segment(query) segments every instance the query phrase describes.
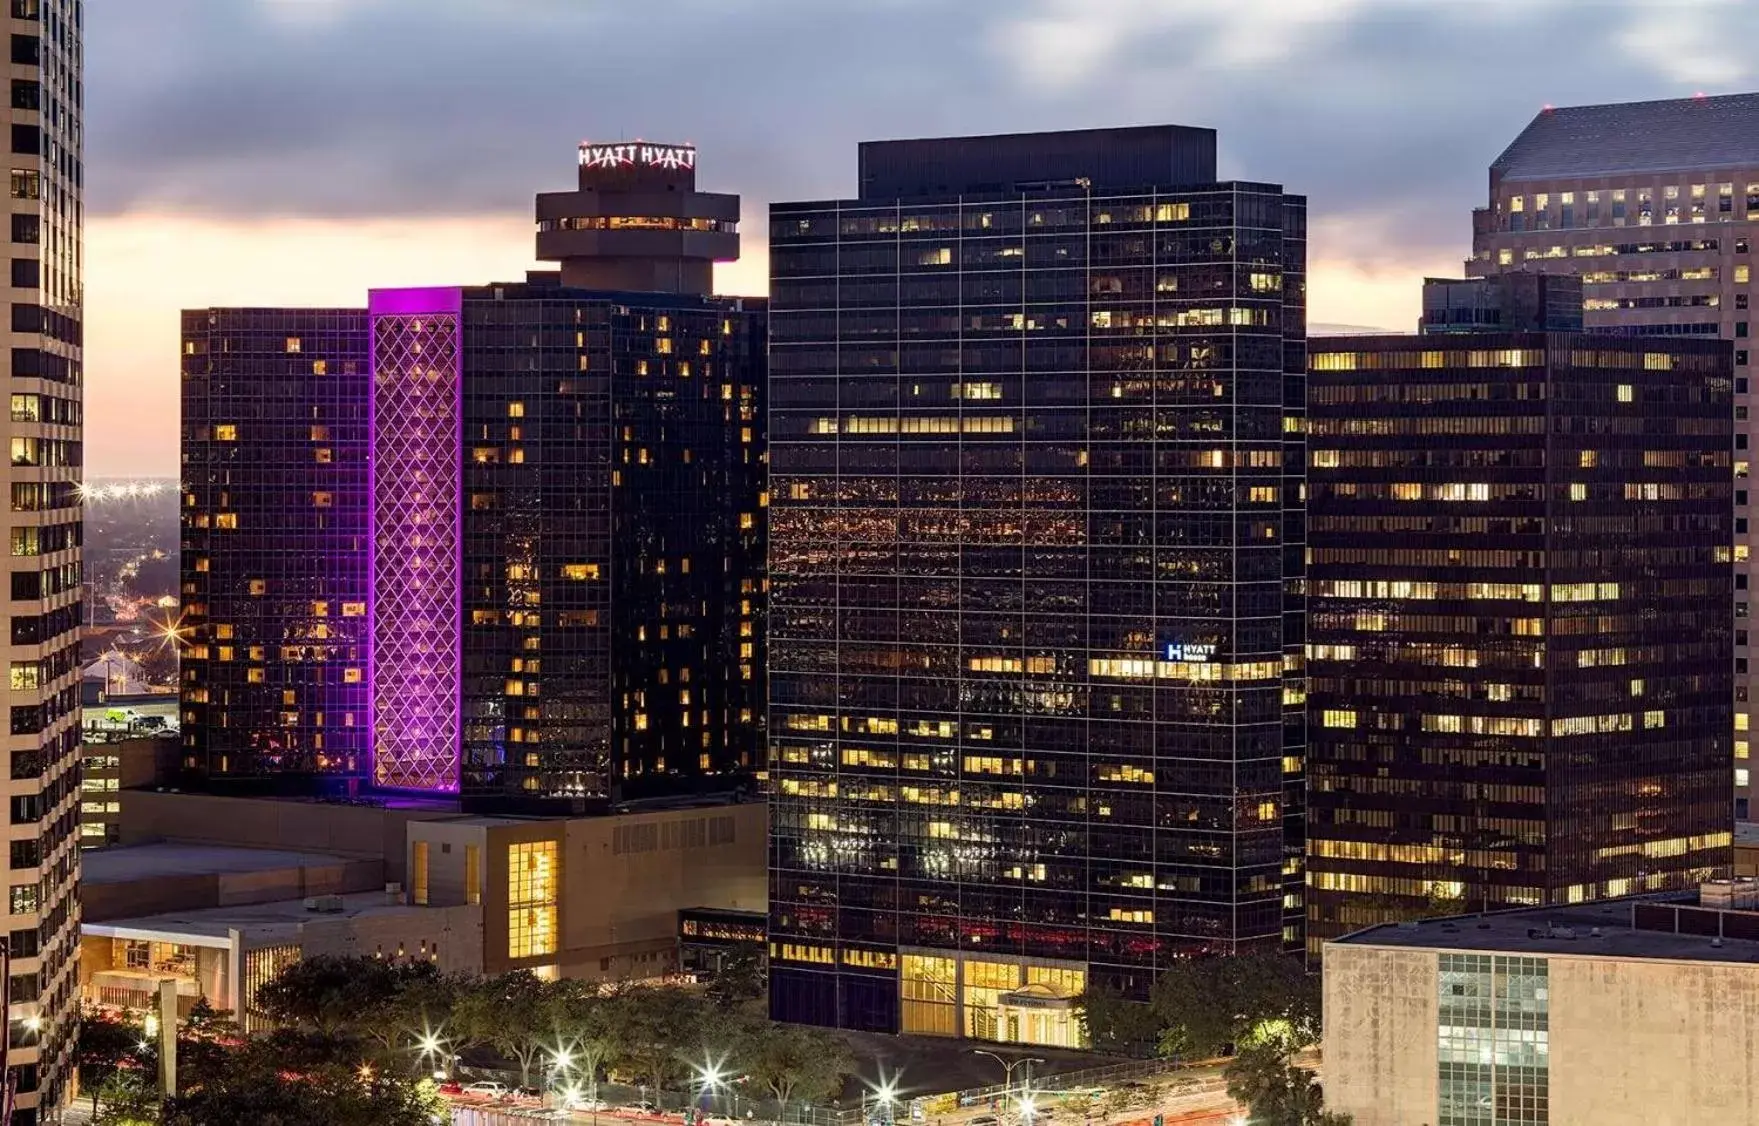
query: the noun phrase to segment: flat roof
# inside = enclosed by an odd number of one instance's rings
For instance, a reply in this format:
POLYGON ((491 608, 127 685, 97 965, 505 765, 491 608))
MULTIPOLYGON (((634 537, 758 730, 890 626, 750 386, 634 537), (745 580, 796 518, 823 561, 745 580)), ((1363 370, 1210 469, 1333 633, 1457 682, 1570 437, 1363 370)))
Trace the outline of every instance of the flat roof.
POLYGON ((158 842, 88 850, 82 854, 82 884, 112 884, 138 882, 152 879, 257 872, 355 863, 359 859, 332 854, 169 842, 158 842))
POLYGON ((153 915, 82 924, 82 934, 103 937, 148 939, 183 942, 188 939, 208 939, 193 945, 223 945, 231 930, 239 930, 247 948, 296 941, 301 923, 420 912, 431 913, 432 908, 405 904, 388 898, 384 892, 366 892, 326 898, 342 900, 342 911, 308 911, 302 898, 261 904, 167 912, 153 915))
POLYGON ((1669 898, 1615 900, 1598 904, 1524 909, 1373 926, 1332 941, 1338 945, 1385 947, 1510 954, 1759 964, 1759 941, 1724 937, 1718 947, 1709 936, 1632 929, 1633 905, 1640 902, 1697 907, 1697 899, 1669 898))

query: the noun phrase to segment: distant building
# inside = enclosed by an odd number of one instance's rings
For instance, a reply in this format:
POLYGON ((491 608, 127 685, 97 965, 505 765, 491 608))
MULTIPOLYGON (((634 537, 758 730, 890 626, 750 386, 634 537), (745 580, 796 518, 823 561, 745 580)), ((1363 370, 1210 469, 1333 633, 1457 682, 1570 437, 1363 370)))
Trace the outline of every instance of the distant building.
POLYGON ((458 796, 478 810, 576 814, 628 800, 749 788, 762 763, 766 520, 764 388, 767 314, 763 300, 710 297, 712 263, 737 257, 738 197, 695 192, 695 149, 641 144, 581 147, 578 191, 539 196, 538 252, 561 270, 502 285, 373 291, 364 310, 202 310, 185 314, 184 455, 189 477, 184 540, 186 766, 194 784, 243 792, 384 791, 458 796))
POLYGON ((1357 1126, 1488 1126, 1493 1123, 1709 1126, 1759 1122, 1759 1023, 1759 914, 1751 910, 1752 891, 1746 910, 1652 902, 1556 907, 1379 926, 1324 944, 1324 1084, 1327 1108, 1352 1115, 1357 1126))
POLYGON ((1303 790, 1302 649, 1305 200, 1269 183, 1216 183, 1213 131, 1169 126, 862 144, 859 198, 771 207, 773 592, 770 731, 773 816, 770 1003, 777 1019, 850 1028, 1072 1047, 1083 1040, 1074 1000, 1088 986, 1145 994, 1158 970, 1199 951, 1277 950, 1299 945, 1303 790))
POLYGON ((1311 344, 1309 385, 1308 948, 1368 923, 1452 910, 1569 903, 1689 887, 1729 871, 1732 826, 1724 775, 1732 754, 1732 622, 1723 610, 1733 592, 1730 453, 1734 426, 1729 346, 1719 341, 1526 332, 1339 338, 1311 344))
POLYGON ((1749 729, 1759 705, 1748 622, 1755 562, 1750 554, 1754 513, 1749 485, 1753 422, 1746 419, 1753 371, 1753 244, 1759 236, 1759 93, 1546 109, 1536 116, 1490 167, 1487 204, 1473 214, 1473 254, 1466 271, 1476 276, 1522 271, 1576 275, 1584 282, 1584 322, 1588 331, 1733 341, 1735 406, 1742 416, 1733 448, 1736 586, 1732 603, 1737 734, 1731 768, 1737 816, 1745 818, 1755 807, 1749 729))
POLYGON ((1426 278, 1422 290, 1423 309, 1420 332, 1425 334, 1504 331, 1583 332, 1582 279, 1566 275, 1514 272, 1485 278, 1455 279, 1426 278))
POLYGON ((117 843, 121 838, 121 803, 128 790, 154 784, 159 778, 171 776, 178 757, 178 740, 175 733, 139 734, 108 740, 88 738, 82 747, 83 765, 81 780, 81 847, 90 849, 117 843))

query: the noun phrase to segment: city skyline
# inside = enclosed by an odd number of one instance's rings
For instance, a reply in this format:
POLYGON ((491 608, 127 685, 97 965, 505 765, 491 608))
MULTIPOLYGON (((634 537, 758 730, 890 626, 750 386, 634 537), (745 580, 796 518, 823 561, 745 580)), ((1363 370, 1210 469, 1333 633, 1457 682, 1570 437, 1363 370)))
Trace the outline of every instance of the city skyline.
MULTIPOLYGON (((1541 106, 1730 92, 1759 85, 1759 73, 1730 47, 1759 14, 1722 1, 1525 6, 1494 2, 1451 15, 1401 0, 1275 6, 1249 1, 1212 15, 1203 4, 1142 0, 1091 20, 1063 0, 962 8, 962 22, 924 40, 934 14, 923 0, 900 0, 861 13, 827 14, 781 0, 708 13, 666 3, 619 15, 542 2, 511 26, 480 0, 428 1, 421 24, 407 21, 408 0, 342 6, 325 0, 179 1, 169 12, 94 0, 89 251, 91 262, 89 474, 97 476, 175 473, 177 309, 238 303, 323 304, 351 300, 364 288, 520 276, 531 263, 529 203, 514 185, 536 182, 560 142, 641 135, 698 144, 706 176, 745 197, 747 232, 772 199, 845 196, 853 186, 838 156, 859 139, 1171 121, 1219 130, 1223 176, 1269 166, 1312 196, 1311 321, 1412 329, 1418 277, 1457 273, 1470 248, 1469 206, 1482 202, 1483 169, 1541 106), (856 93, 819 99, 796 132, 777 133, 773 113, 803 83, 856 93), (581 64, 580 43, 640 40, 658 26, 671 32, 650 51, 608 51, 581 64), (864 50, 800 50, 794 71, 772 66, 776 44, 829 45, 837 34, 864 50), (520 74, 491 98, 454 74, 520 74), (1550 26, 1577 44, 1566 65, 1542 49, 1550 26)), ((762 294, 768 259, 761 239, 748 237, 743 261, 716 279, 726 293, 762 294)))

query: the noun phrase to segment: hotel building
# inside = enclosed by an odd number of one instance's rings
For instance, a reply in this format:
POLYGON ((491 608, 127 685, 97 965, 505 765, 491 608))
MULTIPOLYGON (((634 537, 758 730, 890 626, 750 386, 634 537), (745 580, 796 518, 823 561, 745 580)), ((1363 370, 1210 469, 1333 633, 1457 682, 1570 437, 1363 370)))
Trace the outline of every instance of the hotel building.
POLYGON ((189 770, 211 787, 253 780, 258 789, 338 788, 459 797, 478 810, 586 814, 618 801, 747 788, 761 764, 764 575, 764 302, 708 295, 711 265, 737 256, 737 197, 695 192, 693 148, 635 144, 581 147, 579 190, 538 197, 538 255, 560 265, 516 284, 374 291, 362 310, 213 310, 186 314, 184 441, 194 480, 186 490, 184 576, 190 657, 184 685, 189 770))

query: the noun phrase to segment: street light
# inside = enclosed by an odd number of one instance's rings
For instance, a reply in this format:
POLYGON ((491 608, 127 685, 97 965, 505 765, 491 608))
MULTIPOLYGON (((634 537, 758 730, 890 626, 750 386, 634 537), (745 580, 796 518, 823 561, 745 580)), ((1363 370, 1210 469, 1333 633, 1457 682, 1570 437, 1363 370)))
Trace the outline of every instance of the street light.
POLYGON ((713 1107, 712 1100, 727 1078, 722 1063, 705 1059, 704 1064, 696 1070, 699 1084, 699 1103, 707 1103, 701 1109, 710 1111, 713 1107))
POLYGON ((1024 1057, 1011 1061, 993 1052, 980 1049, 972 1049, 973 1053, 986 1056, 997 1061, 1004 1067, 1004 1096, 1013 1092, 1012 1076, 1015 1067, 1025 1065, 1026 1069, 1021 1087, 1021 1106, 1025 1126, 1031 1126, 1031 1114, 1033 1110, 1030 1097, 1031 1064, 1038 1063, 1043 1064, 1047 1061, 1037 1057, 1024 1057))
POLYGON ((883 1078, 879 1084, 872 1088, 880 1126, 892 1126, 895 1121, 894 1109, 897 1099, 897 1086, 896 1077, 888 1079, 883 1078))

